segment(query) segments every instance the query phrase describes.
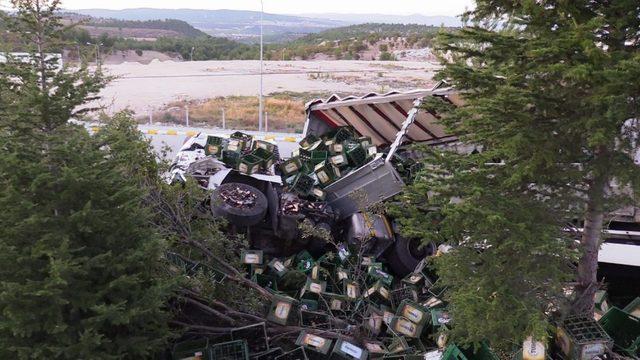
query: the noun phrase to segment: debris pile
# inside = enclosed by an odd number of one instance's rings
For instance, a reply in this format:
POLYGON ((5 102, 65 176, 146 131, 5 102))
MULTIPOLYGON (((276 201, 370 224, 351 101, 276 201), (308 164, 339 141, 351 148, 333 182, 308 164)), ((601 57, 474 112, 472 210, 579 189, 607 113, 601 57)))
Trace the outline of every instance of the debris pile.
POLYGON ((308 135, 299 143, 300 148, 293 153, 291 158, 281 163, 280 168, 284 183, 288 189, 302 197, 313 198, 323 201, 326 197, 324 189, 351 172, 358 169, 378 154, 378 149, 373 143, 370 137, 359 137, 353 128, 345 126, 331 130, 319 137, 315 135, 308 135))
MULTIPOLYGON (((248 277, 271 294, 271 301, 265 305, 264 314, 266 321, 232 330, 230 339, 214 344, 205 339, 178 343, 173 350, 174 359, 198 358, 203 359, 323 359, 421 359, 448 360, 499 359, 486 342, 479 347, 466 347, 448 342, 448 332, 455 324, 444 296, 447 290, 429 270, 424 260, 406 277, 396 278, 377 257, 363 255, 363 251, 348 244, 337 244, 336 250, 315 258, 306 251, 284 258, 270 257, 259 250, 243 250, 240 256, 248 277), (266 328, 278 326, 292 330, 294 336, 288 341, 272 341, 266 328)), ((597 322, 593 317, 583 316, 569 317, 558 324, 551 351, 541 343, 528 338, 520 349, 514 349, 511 359, 548 359, 551 352, 564 359, 605 359, 610 350, 634 359, 640 354, 640 319, 632 315, 640 312, 640 297, 621 310, 615 307, 607 308, 605 292, 598 306, 598 311, 605 310, 604 314, 597 322)), ((304 205, 296 203, 297 211, 304 205)))

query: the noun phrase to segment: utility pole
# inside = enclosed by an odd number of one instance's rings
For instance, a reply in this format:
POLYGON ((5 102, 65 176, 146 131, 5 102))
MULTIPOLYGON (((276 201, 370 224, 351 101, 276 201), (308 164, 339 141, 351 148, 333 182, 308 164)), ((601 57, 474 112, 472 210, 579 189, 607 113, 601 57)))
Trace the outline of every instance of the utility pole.
POLYGON ((222 128, 226 130, 226 124, 225 113, 225 109, 223 108, 221 109, 222 117, 222 128))
POLYGON ((263 0, 261 0, 260 26, 260 85, 259 108, 259 131, 262 132, 263 124, 263 23, 264 5, 263 0))
POLYGON ((195 47, 192 47, 190 53, 190 61, 193 61, 193 53, 195 49, 195 47))
POLYGON ((268 122, 268 112, 265 112, 265 132, 268 132, 269 127, 268 122))
POLYGON ((153 125, 153 110, 151 107, 149 110, 149 125, 153 125))
POLYGON ((189 105, 187 104, 186 103, 185 108, 186 113, 185 116, 186 122, 186 126, 189 127, 189 105))

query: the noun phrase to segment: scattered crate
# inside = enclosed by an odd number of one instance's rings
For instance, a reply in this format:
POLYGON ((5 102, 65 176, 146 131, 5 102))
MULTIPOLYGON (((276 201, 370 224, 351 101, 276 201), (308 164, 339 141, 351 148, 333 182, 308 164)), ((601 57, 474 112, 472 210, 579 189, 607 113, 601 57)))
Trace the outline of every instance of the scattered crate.
POLYGON ((250 360, 274 360, 279 356, 285 353, 284 352, 280 347, 276 347, 278 348, 272 348, 264 352, 250 356, 250 360))
POLYGON ((249 360, 249 353, 246 341, 242 340, 236 340, 238 341, 233 341, 221 343, 210 346, 210 352, 212 360, 249 360))
POLYGON ((613 340, 615 349, 619 352, 631 357, 636 357, 640 356, 640 319, 616 307, 611 307, 602 317, 598 322, 604 330, 613 340))
POLYGON ((195 358, 208 359, 210 356, 209 345, 209 341, 206 337, 201 339, 189 340, 178 343, 174 345, 172 352, 172 358, 175 360, 191 359, 195 358))
POLYGON ((303 347, 299 347, 293 350, 276 357, 275 358, 274 360, 307 360, 309 359, 304 348, 303 347))
POLYGON ((256 324, 234 329, 231 332, 231 340, 245 340, 251 354, 266 352, 269 348, 269 339, 267 335, 265 323, 260 323, 256 324))
POLYGON ((636 317, 640 318, 640 297, 637 297, 622 310, 636 317))
POLYGON ((600 325, 591 317, 584 315, 568 317, 557 329, 556 340, 558 346, 564 355, 572 359, 581 360, 587 360, 605 353, 611 349, 613 344, 612 340, 600 325))

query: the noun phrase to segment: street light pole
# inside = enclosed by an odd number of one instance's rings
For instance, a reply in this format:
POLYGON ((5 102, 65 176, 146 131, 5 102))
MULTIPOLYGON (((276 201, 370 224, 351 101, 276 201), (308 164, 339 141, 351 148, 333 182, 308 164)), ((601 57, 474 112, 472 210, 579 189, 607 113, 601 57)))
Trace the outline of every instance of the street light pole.
POLYGON ((259 131, 262 132, 263 128, 263 69, 263 23, 264 5, 263 0, 261 0, 260 28, 260 86, 259 109, 259 131))

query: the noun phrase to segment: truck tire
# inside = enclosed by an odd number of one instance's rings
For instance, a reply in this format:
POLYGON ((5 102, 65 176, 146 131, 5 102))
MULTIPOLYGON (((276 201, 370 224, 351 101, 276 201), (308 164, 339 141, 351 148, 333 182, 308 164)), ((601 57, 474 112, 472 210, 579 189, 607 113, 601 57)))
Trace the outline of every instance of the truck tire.
POLYGON ((387 256, 391 269, 394 271, 396 275, 403 277, 414 271, 419 262, 428 256, 435 254, 436 248, 434 243, 429 243, 421 247, 420 240, 406 238, 396 233, 396 240, 392 246, 387 256))
POLYGON ((240 183, 225 183, 218 187, 211 196, 211 209, 214 216, 224 217, 233 225, 244 227, 254 226, 263 220, 268 209, 268 202, 266 196, 256 188, 252 186, 240 183), (235 190, 249 192, 253 198, 250 205, 246 206, 235 206, 230 202, 225 201, 220 195, 235 190))

